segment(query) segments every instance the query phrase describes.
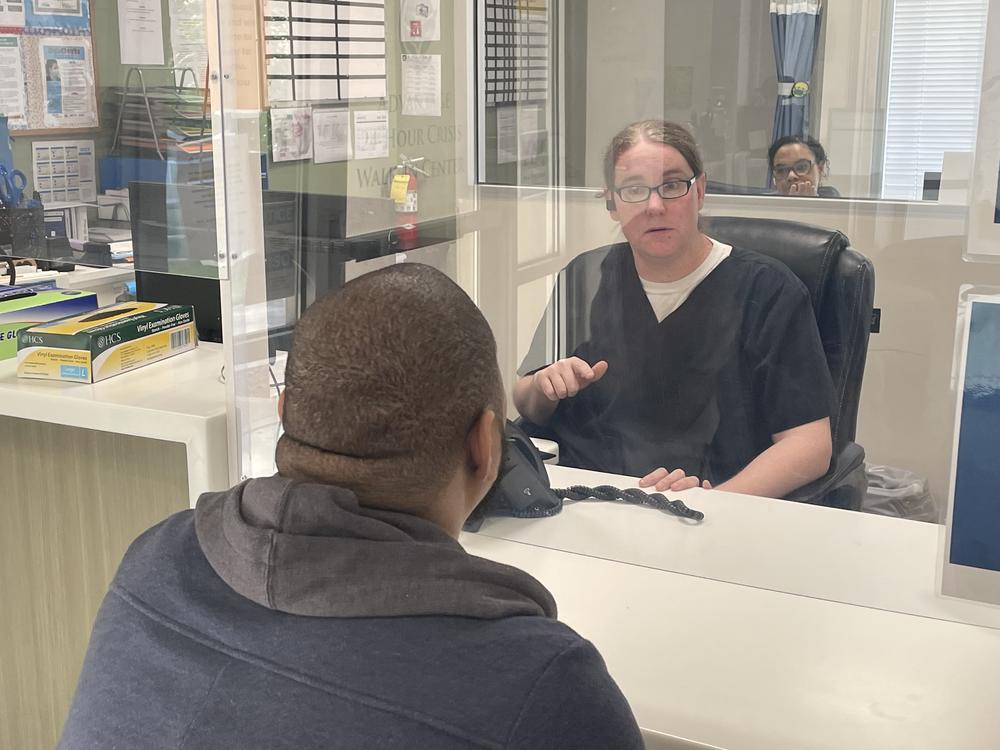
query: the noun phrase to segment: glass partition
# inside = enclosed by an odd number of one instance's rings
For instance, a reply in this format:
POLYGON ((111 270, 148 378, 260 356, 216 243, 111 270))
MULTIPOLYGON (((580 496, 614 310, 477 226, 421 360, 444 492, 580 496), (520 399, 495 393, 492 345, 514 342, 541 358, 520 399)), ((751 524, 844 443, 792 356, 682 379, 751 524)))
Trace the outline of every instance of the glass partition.
MULTIPOLYGON (((552 486, 654 487, 706 514, 702 524, 624 503, 575 501, 550 518, 488 517, 468 549, 514 549, 543 583, 553 570, 535 562, 557 549, 583 605, 566 622, 592 608, 590 581, 576 573, 600 559, 688 590, 728 591, 718 597, 690 593, 710 617, 744 600, 794 601, 788 613, 841 601, 845 623, 904 612, 931 628, 959 622, 1000 629, 1000 610, 937 595, 938 570, 953 591, 996 593, 995 468, 997 315, 976 316, 1000 294, 1000 0, 164 0, 157 2, 7 2, 0 34, 0 379, 10 392, 14 478, 30 489, 22 499, 45 514, 17 516, 32 555, 11 552, 8 579, 21 586, 11 645, 35 641, 7 695, 16 721, 0 723, 0 737, 40 737, 14 746, 51 746, 57 741, 93 617, 131 528, 104 497, 92 506, 79 485, 110 486, 155 518, 201 491, 274 473, 288 350, 304 312, 368 271, 405 262, 427 263, 456 281, 482 311, 495 337, 507 411, 555 458, 546 468, 552 486), (145 304, 191 306, 198 337, 162 337, 156 361, 98 382, 92 362, 52 369, 60 383, 20 381, 18 355, 37 346, 29 329, 73 313, 95 327, 150 312, 145 304), (186 451, 188 477, 156 486, 164 498, 146 497, 132 481, 164 456, 159 442, 134 462, 119 452, 119 430, 161 423, 170 426, 162 474, 186 451), (29 422, 58 427, 95 477, 52 472, 65 507, 39 505, 33 484, 64 452, 29 422), (89 531, 76 522, 82 508, 97 520, 89 531), (65 559, 88 562, 68 579, 65 559), (76 431, 99 435, 88 449, 76 431), (959 454, 962 437, 980 450, 959 454)), ((597 641, 609 661, 630 649, 613 619, 597 641)), ((848 650, 871 633, 818 629, 848 650)), ((103 351, 119 342, 103 327, 86 341, 103 351)), ((672 649, 677 632, 667 617, 655 630, 672 649)))
POLYGON ((385 265, 409 260, 433 265, 461 283, 470 294, 476 296, 475 253, 477 219, 472 177, 469 78, 468 17, 461 4, 438 6, 389 2, 304 4, 272 1, 261 4, 224 3, 219 6, 220 72, 213 89, 224 106, 216 108, 215 142, 224 154, 226 234, 222 241, 229 263, 222 293, 229 313, 231 421, 234 479, 274 472, 274 447, 280 432, 276 399, 283 386, 283 366, 297 319, 310 304, 353 278, 385 265), (240 31, 261 24, 262 40, 240 31))
POLYGON ((494 329, 511 417, 529 416, 515 392, 534 372, 574 355, 587 362, 600 420, 585 412, 556 436, 563 464, 552 481, 630 482, 658 468, 682 469, 723 488, 789 431, 831 417, 824 466, 793 470, 770 490, 740 490, 720 505, 702 489, 679 495, 709 515, 704 528, 685 528, 668 555, 638 511, 588 537, 572 531, 576 505, 554 520, 489 520, 483 531, 562 549, 798 594, 995 625, 990 616, 898 597, 894 576, 917 576, 932 591, 938 530, 948 503, 955 419, 954 351, 962 286, 996 287, 996 113, 986 92, 996 82, 989 36, 997 30, 995 2, 932 6, 906 0, 837 3, 480 1, 441 3, 439 17, 410 17, 411 3, 370 3, 335 19, 340 69, 316 71, 309 55, 326 55, 300 24, 320 25, 285 3, 225 3, 218 8, 219 63, 209 63, 217 207, 234 479, 272 472, 285 356, 297 317, 319 297, 371 269, 402 261, 428 262, 459 281, 494 329), (612 137, 629 123, 645 119, 674 121, 694 138, 700 166, 675 146, 632 164, 634 142, 612 159, 609 186, 603 158, 612 137), (701 235, 716 264, 684 290, 681 278, 656 274, 658 248, 696 247, 701 235), (794 494, 827 476, 852 444, 851 501, 794 494), (752 528, 785 551, 773 558, 747 550, 717 558, 703 544, 746 545, 740 528, 752 528), (834 247, 865 280, 830 276, 836 269, 800 265, 834 247), (741 284, 762 267, 782 278, 774 297, 747 297, 741 284), (701 432, 694 446, 656 429, 684 411, 701 432), (701 283, 736 259, 754 268, 713 291, 701 283), (708 460, 705 445, 743 429, 743 448, 708 460), (629 374, 649 400, 632 398, 629 383, 593 370, 603 360, 629 374), (674 335, 651 356, 635 337, 653 336, 665 320, 674 335), (590 456, 606 438, 630 457, 605 463, 590 456), (975 29, 952 57, 944 41, 963 24, 975 29), (823 147, 792 141, 768 154, 781 135, 811 137, 823 147), (630 399, 623 416, 599 411, 630 399), (740 426, 718 431, 741 408, 740 426), (654 262, 645 267, 640 249, 647 243, 654 262), (769 394, 747 405, 743 392, 769 394), (862 507, 864 514, 815 505, 862 507), (611 349, 598 351, 596 330, 611 349))
POLYGON ((630 0, 623 2, 482 3, 479 45, 479 151, 481 180, 485 183, 604 188, 599 153, 622 124, 655 115, 686 125, 695 135, 703 152, 709 193, 752 194, 926 201, 961 204, 968 187, 977 124, 987 1, 938 4, 919 0, 884 0, 861 3, 667 0, 630 0), (778 152, 784 138, 802 135, 820 144, 778 152), (547 158, 551 163, 548 174, 538 168, 547 158))
MULTIPOLYGON (((5 63, 0 125, 0 285, 17 287, 6 292, 3 361, 16 358, 16 328, 118 303, 179 303, 193 306, 201 341, 219 343, 223 339, 219 284, 224 259, 218 255, 212 109, 207 83, 209 70, 202 4, 183 0, 168 0, 156 25, 125 15, 83 2, 24 9, 21 3, 5 11, 1 48, 5 63), (69 298, 77 299, 77 308, 67 307, 69 298)), ((78 380, 92 380, 90 367, 67 369, 78 380)))

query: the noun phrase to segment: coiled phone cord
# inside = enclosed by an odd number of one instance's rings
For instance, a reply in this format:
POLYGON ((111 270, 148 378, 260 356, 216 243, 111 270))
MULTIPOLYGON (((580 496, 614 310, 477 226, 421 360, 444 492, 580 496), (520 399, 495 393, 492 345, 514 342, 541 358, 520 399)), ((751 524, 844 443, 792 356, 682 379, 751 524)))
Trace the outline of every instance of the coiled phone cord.
POLYGON ((553 489, 554 493, 565 500, 576 501, 596 500, 603 501, 623 501, 627 503, 651 507, 700 523, 704 518, 704 513, 688 507, 681 500, 671 500, 661 493, 647 493, 641 489, 633 488, 621 489, 607 485, 592 487, 576 485, 563 489, 553 489))

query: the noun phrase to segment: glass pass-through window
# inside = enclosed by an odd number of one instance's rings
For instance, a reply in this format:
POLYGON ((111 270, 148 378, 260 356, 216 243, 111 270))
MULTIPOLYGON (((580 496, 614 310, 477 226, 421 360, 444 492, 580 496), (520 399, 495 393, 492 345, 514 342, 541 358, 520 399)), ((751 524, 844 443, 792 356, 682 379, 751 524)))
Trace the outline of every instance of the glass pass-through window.
MULTIPOLYGON (((343 71, 318 73, 310 55, 324 54, 307 32, 321 24, 267 5, 267 47, 258 79, 220 79, 225 178, 225 228, 234 349, 237 478, 271 471, 280 426, 275 411, 287 341, 297 315, 324 291, 383 264, 417 260, 441 268, 470 294, 494 329, 511 416, 521 416, 558 445, 561 465, 662 481, 672 469, 718 488, 941 523, 950 497, 956 396, 956 349, 962 337, 964 295, 1000 284, 995 227, 996 177, 987 134, 997 115, 987 91, 993 62, 984 33, 969 35, 960 54, 951 55, 938 26, 905 2, 583 2, 483 0, 440 5, 440 16, 420 16, 419 3, 344 10, 336 22, 343 71), (899 158, 906 137, 919 146, 921 158, 899 158), (287 213, 270 206, 283 194, 298 206, 287 213), (324 74, 340 87, 315 89, 324 74), (910 174, 897 184, 900 163, 910 174)), ((950 24, 988 18, 985 2, 942 10, 950 24)), ((247 40, 223 36, 222 59, 237 59, 247 40)), ((752 583, 803 593, 784 574, 752 583)), ((649 564, 686 571, 684 560, 659 558, 649 564)), ((233 26, 243 9, 222 8, 223 25, 233 26)), ((849 587, 822 596, 851 599, 849 587)), ((743 573, 716 571, 727 581, 743 573)))
MULTIPOLYGON (((833 466, 849 442, 862 451, 860 482, 847 491, 869 512, 942 522, 952 491, 956 382, 968 291, 992 290, 998 282, 996 154, 989 2, 643 2, 612 2, 480 2, 476 26, 478 199, 483 218, 503 217, 504 235, 480 238, 479 266, 493 279, 510 279, 514 289, 482 303, 497 321, 502 360, 518 414, 541 421, 539 433, 559 443, 562 463, 639 477, 661 464, 725 484, 775 443, 783 428, 809 425, 809 413, 783 414, 785 408, 822 399, 802 386, 795 372, 821 373, 823 357, 834 384, 830 410, 833 466), (744 249, 776 257, 810 290, 812 309, 783 309, 770 298, 771 320, 750 320, 756 297, 722 281, 744 249), (675 139, 668 155, 625 149, 608 165, 604 154, 623 127, 640 120, 665 120, 684 127, 698 146, 694 157, 675 139), (696 224, 715 243, 682 276, 657 275, 647 256, 670 253, 671 238, 697 236, 696 224), (576 357, 588 367, 543 378, 553 407, 516 389, 550 365, 576 357), (809 266, 809 254, 838 248, 847 276, 809 266), (822 346, 820 365, 795 330, 816 325, 822 346), (677 187, 700 174, 704 183, 692 201, 677 187), (748 409, 746 442, 729 420, 748 409), (736 391, 757 393, 747 404, 725 390, 735 384, 736 391), (772 386, 762 362, 778 363, 772 386), (739 353, 721 356, 731 336, 739 353), (854 287, 850 268, 867 279, 854 287), (743 457, 722 468, 741 449, 743 457)), ((773 489, 773 494, 800 498, 817 480, 773 489)))
POLYGON ((201 341, 218 344, 230 401, 233 480, 272 471, 284 361, 297 319, 317 298, 370 269, 406 260, 430 263, 454 278, 482 309, 494 331, 511 414, 534 418, 555 433, 567 464, 634 476, 673 468, 723 487, 788 435, 812 424, 823 450, 743 491, 785 497, 813 485, 849 446, 858 447, 845 491, 829 502, 940 522, 951 490, 957 347, 963 327, 962 294, 998 285, 994 105, 989 2, 765 2, 486 0, 467 2, 191 3, 175 0, 163 5, 158 35, 127 15, 79 13, 66 20, 26 12, 22 26, 3 36, 9 69, 20 77, 5 102, 10 149, 0 160, 9 177, 0 240, 17 260, 16 280, 98 291, 93 304, 158 300, 194 305, 201 341), (551 415, 526 403, 517 389, 535 370, 574 356, 586 363, 586 384, 548 381, 551 415), (857 288, 808 262, 817 249, 836 247, 866 278, 857 288), (640 119, 673 123, 678 131, 632 130, 605 162, 614 135, 640 119))

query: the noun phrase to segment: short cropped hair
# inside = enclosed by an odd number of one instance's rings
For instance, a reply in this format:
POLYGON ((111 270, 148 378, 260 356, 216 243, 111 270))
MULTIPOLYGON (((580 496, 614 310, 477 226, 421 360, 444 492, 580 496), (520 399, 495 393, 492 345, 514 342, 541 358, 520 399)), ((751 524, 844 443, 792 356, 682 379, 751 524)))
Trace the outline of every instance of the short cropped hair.
POLYGON ((282 435, 277 446, 276 463, 282 475, 336 484, 354 491, 362 504, 397 510, 414 510, 410 498, 433 495, 451 479, 461 459, 469 431, 485 408, 493 409, 502 419, 505 401, 494 336, 485 318, 464 291, 444 274, 426 265, 408 263, 395 265, 364 275, 309 307, 297 325, 286 369, 282 435))
POLYGON ((769 147, 768 154, 768 162, 770 167, 774 167, 774 160, 778 151, 784 146, 797 144, 804 145, 812 152, 816 165, 822 170, 828 161, 826 152, 821 144, 813 138, 808 136, 788 135, 778 139, 769 147))
POLYGON ((620 131, 612 140, 605 153, 604 160, 604 171, 605 185, 608 190, 614 190, 614 171, 618 160, 622 154, 637 144, 644 141, 673 147, 682 155, 695 175, 701 175, 704 169, 702 157, 693 136, 684 126, 661 119, 649 119, 630 124, 620 131))

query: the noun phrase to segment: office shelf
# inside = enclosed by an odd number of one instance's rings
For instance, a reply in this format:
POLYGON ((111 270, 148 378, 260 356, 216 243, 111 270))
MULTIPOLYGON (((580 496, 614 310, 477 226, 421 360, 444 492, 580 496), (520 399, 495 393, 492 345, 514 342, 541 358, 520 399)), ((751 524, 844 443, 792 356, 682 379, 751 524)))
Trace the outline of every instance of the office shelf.
POLYGON ((198 85, 195 73, 191 68, 130 67, 126 74, 124 86, 111 92, 113 104, 117 110, 115 131, 111 147, 111 155, 143 159, 153 158, 175 164, 174 182, 205 183, 213 180, 211 125, 207 89, 198 85), (147 78, 167 73, 174 82, 167 84, 150 84, 147 78))

